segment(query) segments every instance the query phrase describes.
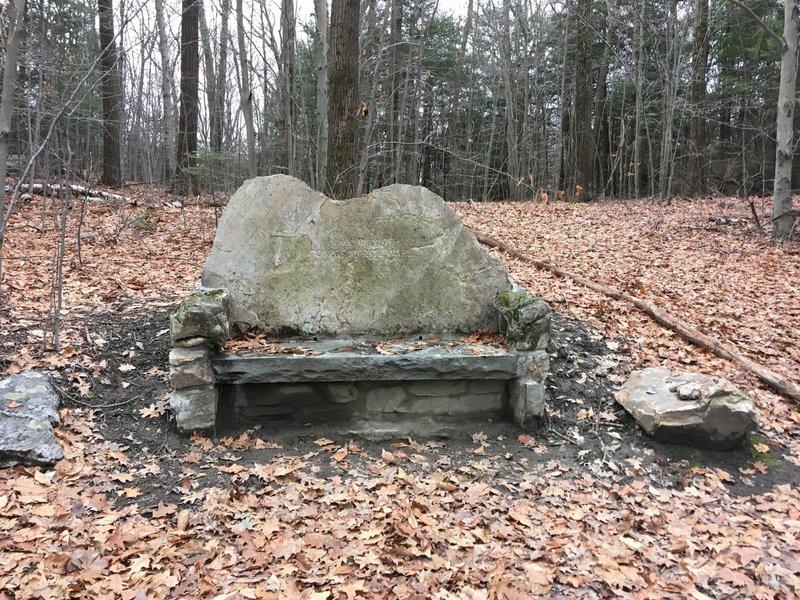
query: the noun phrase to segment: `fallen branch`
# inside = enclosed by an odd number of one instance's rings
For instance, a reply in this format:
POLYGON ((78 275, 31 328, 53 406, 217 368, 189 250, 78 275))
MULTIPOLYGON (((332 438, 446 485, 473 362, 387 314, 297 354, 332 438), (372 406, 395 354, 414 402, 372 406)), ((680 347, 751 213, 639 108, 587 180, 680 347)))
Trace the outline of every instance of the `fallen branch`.
POLYGON ((517 259, 530 264, 541 270, 548 271, 560 277, 572 280, 588 288, 606 295, 614 299, 621 300, 631 304, 652 318, 655 322, 676 333, 689 342, 701 348, 706 348, 719 357, 736 363, 757 377, 763 382, 780 393, 800 403, 800 387, 790 380, 776 373, 767 367, 746 357, 714 338, 699 331, 651 303, 613 288, 602 285, 544 262, 538 261, 489 236, 475 232, 478 242, 497 249, 517 259))

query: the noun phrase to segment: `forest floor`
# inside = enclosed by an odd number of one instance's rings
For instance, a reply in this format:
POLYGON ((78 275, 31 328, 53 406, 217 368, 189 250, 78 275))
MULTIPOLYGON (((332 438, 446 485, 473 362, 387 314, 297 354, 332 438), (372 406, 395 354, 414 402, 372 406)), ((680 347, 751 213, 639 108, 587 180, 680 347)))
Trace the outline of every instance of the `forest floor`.
MULTIPOLYGON (((630 306, 506 257, 514 280, 550 302, 555 311, 548 416, 538 431, 524 433, 506 423, 469 422, 446 437, 367 440, 330 426, 281 431, 256 429, 229 438, 180 435, 168 410, 168 312, 193 288, 209 250, 219 212, 205 197, 184 207, 170 207, 162 190, 131 188, 136 205, 76 201, 67 226, 59 352, 53 349, 53 267, 60 236, 52 207, 38 197, 16 211, 7 236, 0 289, 0 376, 34 367, 50 372, 63 395, 63 424, 58 431, 66 456, 54 469, 22 468, 0 470, 0 600, 30 598, 307 598, 333 600, 363 598, 714 598, 725 597, 794 598, 800 594, 800 410, 734 365, 686 343, 630 306), (761 412, 762 428, 742 449, 726 453, 696 451, 649 441, 613 399, 631 369, 656 364, 730 378, 752 398, 761 412)), ((663 204, 648 200, 583 204, 453 204, 468 225, 533 257, 650 301, 792 380, 800 380, 800 243, 776 243, 758 233, 745 200, 721 198, 663 204)), ((755 200, 762 222, 768 222, 768 201, 755 200)))

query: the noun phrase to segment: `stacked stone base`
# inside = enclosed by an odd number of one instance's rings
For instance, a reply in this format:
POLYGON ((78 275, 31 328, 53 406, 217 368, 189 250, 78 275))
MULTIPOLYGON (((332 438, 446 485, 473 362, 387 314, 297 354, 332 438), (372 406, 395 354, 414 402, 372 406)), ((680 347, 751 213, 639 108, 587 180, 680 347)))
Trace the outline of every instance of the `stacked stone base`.
POLYGON ((242 355, 220 352, 229 334, 229 302, 226 290, 204 290, 185 300, 172 317, 171 330, 174 346, 170 354, 171 405, 181 431, 216 429, 221 424, 251 425, 268 422, 324 423, 338 421, 382 421, 386 420, 496 418, 506 415, 522 427, 534 426, 544 414, 546 377, 548 373, 549 308, 541 301, 516 291, 505 293, 498 301, 505 329, 505 349, 444 335, 418 336, 409 339, 355 338, 274 342, 257 354, 242 355))
POLYGON ((174 390, 171 403, 181 429, 188 430, 275 423, 318 423, 356 421, 387 421, 427 416, 433 419, 510 418, 523 427, 534 424, 544 414, 545 384, 549 362, 546 352, 497 352, 487 355, 476 354, 475 346, 425 350, 399 356, 363 355, 338 351, 306 355, 269 355, 244 357, 216 354, 202 346, 194 348, 174 348, 170 356, 171 380, 174 390))

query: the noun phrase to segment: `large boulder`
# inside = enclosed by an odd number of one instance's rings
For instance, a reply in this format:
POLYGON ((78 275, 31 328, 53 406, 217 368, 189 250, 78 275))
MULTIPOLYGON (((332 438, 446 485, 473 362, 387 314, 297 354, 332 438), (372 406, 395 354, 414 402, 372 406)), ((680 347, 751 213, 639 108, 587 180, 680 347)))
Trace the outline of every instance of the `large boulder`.
POLYGON ((356 199, 337 201, 313 190, 296 178, 279 175, 248 180, 232 197, 220 221, 214 243, 203 272, 202 284, 209 288, 227 288, 231 298, 231 323, 240 330, 257 329, 276 335, 396 334, 491 331, 499 330, 498 314, 493 302, 497 293, 510 288, 505 264, 479 246, 475 236, 441 198, 421 186, 392 185, 356 199))
POLYGON ((680 373, 673 376, 667 367, 652 367, 632 372, 628 380, 617 393, 617 400, 637 421, 647 434, 662 442, 685 445, 705 449, 727 450, 741 444, 747 434, 758 427, 759 419, 753 402, 726 379, 716 380, 697 373, 680 373))
POLYGON ((49 377, 34 371, 27 371, 0 380, 0 469, 18 464, 33 465, 52 465, 63 458, 63 451, 54 434, 54 426, 60 424, 60 416, 58 412, 59 397, 49 377))

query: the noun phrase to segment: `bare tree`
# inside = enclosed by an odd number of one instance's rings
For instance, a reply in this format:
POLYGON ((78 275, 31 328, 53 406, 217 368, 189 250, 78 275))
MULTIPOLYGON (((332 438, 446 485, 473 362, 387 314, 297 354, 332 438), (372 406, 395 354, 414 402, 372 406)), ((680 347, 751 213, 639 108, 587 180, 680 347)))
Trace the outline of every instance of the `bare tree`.
POLYGON ((708 24, 709 12, 709 0, 694 0, 692 66, 692 73, 690 87, 690 98, 692 114, 690 124, 690 147, 691 157, 689 167, 689 179, 690 189, 693 194, 700 195, 705 192, 705 175, 704 160, 706 131, 704 115, 706 96, 709 46, 708 24))
POLYGON ((767 35, 776 41, 781 53, 781 64, 776 123, 776 153, 772 219, 772 237, 781 238, 788 237, 793 232, 795 215, 792 203, 792 182, 794 123, 795 96, 798 61, 798 37, 800 37, 800 0, 786 0, 784 7, 784 26, 783 37, 779 36, 751 9, 739 0, 730 1, 742 9, 764 30, 767 35))
MULTIPOLYGON (((5 188, 5 179, 7 168, 11 126, 14 104, 14 95, 16 90, 17 68, 20 40, 22 34, 21 30, 25 12, 25 0, 12 0, 8 5, 7 13, 8 27, 6 38, 5 60, 3 72, 3 82, 2 95, 0 99, 0 184, 5 188)), ((5 194, 3 191, 3 201, 2 206, 5 210, 5 194)), ((0 236, 0 248, 3 240, 0 236)))
POLYGON ((577 0, 575 40, 576 38, 575 50, 573 108, 573 119, 571 124, 572 146, 569 193, 573 198, 588 197, 592 192, 593 179, 592 168, 594 158, 592 138, 592 42, 594 35, 592 24, 592 0, 577 0))
POLYGON ((800 2, 796 0, 785 0, 784 13, 784 31, 780 46, 781 54, 781 72, 776 125, 776 155, 774 193, 772 216, 772 235, 777 238, 785 238, 791 234, 794 226, 794 215, 792 203, 792 180, 794 124, 794 117, 797 69, 798 37, 800 26, 800 2))
POLYGON ((101 72, 101 94, 104 132, 103 137, 103 167, 101 183, 111 186, 121 186, 123 182, 121 162, 121 141, 123 117, 123 94, 118 51, 115 41, 113 0, 98 0, 99 39, 101 48, 100 62, 101 72))
POLYGON ((169 178, 174 175, 177 165, 177 154, 176 150, 177 132, 175 116, 175 109, 173 80, 166 23, 164 12, 164 0, 154 0, 155 11, 158 34, 161 75, 161 91, 163 116, 162 120, 163 134, 165 141, 167 161, 167 171, 169 178))
POLYGON ((325 188, 325 183, 327 167, 328 145, 328 124, 327 120, 328 100, 328 66, 327 62, 328 48, 328 15, 327 0, 315 0, 315 19, 318 44, 315 60, 316 78, 316 104, 317 134, 316 143, 317 147, 316 158, 316 189, 322 192, 325 188))
POLYGON ((199 103, 199 21, 201 0, 182 0, 181 37, 180 117, 177 144, 177 169, 173 183, 173 192, 188 195, 196 193, 196 178, 193 170, 196 161, 199 103))
POLYGON ((280 65, 281 114, 282 130, 281 134, 284 138, 285 166, 289 175, 296 175, 297 169, 295 162, 296 158, 295 143, 295 107, 294 90, 295 68, 295 17, 293 0, 282 0, 281 19, 281 42, 280 65))
POLYGON ((359 38, 360 0, 332 0, 330 28, 329 67, 329 95, 328 116, 330 145, 327 182, 329 195, 338 198, 347 198, 353 195, 357 186, 358 168, 358 112, 359 38))
POLYGON ((250 68, 248 62, 248 55, 245 40, 245 31, 243 9, 243 0, 237 0, 236 6, 237 18, 237 34, 240 70, 240 102, 246 130, 248 175, 251 179, 257 176, 257 159, 255 147, 255 132, 253 120, 253 97, 250 82, 250 68))

